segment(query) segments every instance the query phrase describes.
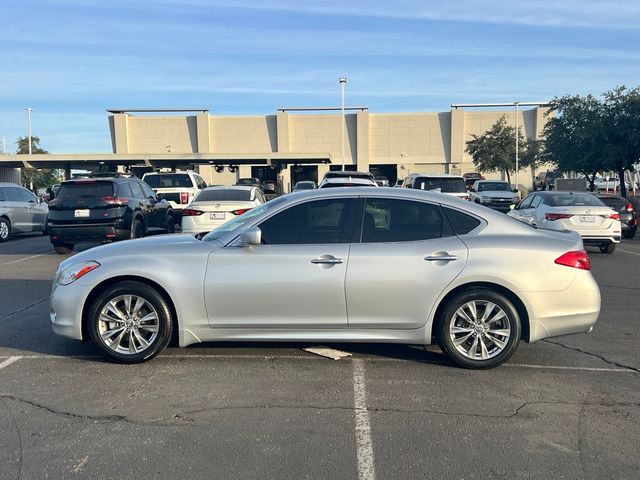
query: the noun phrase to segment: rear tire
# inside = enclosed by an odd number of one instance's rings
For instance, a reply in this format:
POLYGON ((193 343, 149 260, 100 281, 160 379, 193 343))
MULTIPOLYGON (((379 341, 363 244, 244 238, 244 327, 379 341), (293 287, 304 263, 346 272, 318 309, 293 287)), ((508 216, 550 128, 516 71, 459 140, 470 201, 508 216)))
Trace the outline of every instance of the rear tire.
POLYGON ((61 254, 68 254, 72 252, 74 248, 74 244, 64 243, 54 243, 53 245, 56 252, 56 253, 61 254))
POLYGON ((168 214, 167 219, 167 224, 166 233, 169 234, 175 233, 175 222, 173 214, 168 214))
POLYGON ((164 297, 155 289, 143 283, 135 281, 124 281, 111 286, 100 293, 90 306, 86 321, 90 339, 100 352, 117 362, 131 364, 144 362, 154 357, 166 347, 172 335, 172 318, 170 306, 164 297))
POLYGON ((436 335, 441 348, 455 364, 464 368, 475 369, 486 369, 495 367, 507 361, 517 349, 521 334, 520 317, 512 302, 505 296, 495 291, 484 288, 475 288, 458 293, 448 301, 437 320, 436 335))
POLYGON ((630 228, 625 231, 624 232, 624 238, 631 239, 632 239, 635 237, 637 229, 635 228, 630 228))
POLYGON ((617 245, 611 242, 607 242, 609 243, 604 243, 599 245, 600 252, 603 253, 608 254, 612 254, 615 250, 617 245))
POLYGON ((142 238, 144 235, 144 226, 142 222, 138 217, 134 218, 132 222, 130 234, 130 238, 133 239, 142 238))
POLYGON ((0 242, 4 242, 7 241, 11 234, 11 224, 9 220, 5 218, 0 218, 0 242))

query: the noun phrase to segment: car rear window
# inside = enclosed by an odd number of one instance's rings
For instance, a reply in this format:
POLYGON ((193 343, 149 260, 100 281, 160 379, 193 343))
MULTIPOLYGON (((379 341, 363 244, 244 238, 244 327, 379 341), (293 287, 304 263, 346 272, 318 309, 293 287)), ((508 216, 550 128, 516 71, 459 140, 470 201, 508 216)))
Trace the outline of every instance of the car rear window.
POLYGON ((478 184, 478 192, 487 191, 510 191, 511 187, 509 183, 505 182, 483 182, 478 184))
POLYGON ((585 194, 579 193, 574 194, 570 193, 568 194, 559 194, 548 196, 549 206, 605 206, 603 202, 593 195, 586 193, 585 194))
POLYGON ((323 184, 318 188, 325 188, 346 187, 367 187, 376 186, 371 184, 355 183, 346 182, 334 183, 328 182, 323 184))
POLYGON ((193 182, 188 174, 155 174, 151 175, 145 175, 144 180, 150 187, 155 188, 194 188, 193 182))
POLYGON ((623 210, 629 202, 625 199, 613 197, 598 197, 604 204, 616 210, 623 210))
POLYGON ((444 193, 462 193, 466 192, 465 181, 461 178, 449 178, 427 177, 417 177, 414 184, 414 189, 431 190, 439 189, 444 193))
POLYGON ((62 200, 97 197, 113 196, 114 190, 114 186, 112 182, 97 181, 99 182, 87 182, 63 184, 60 189, 56 197, 57 199, 62 200))
POLYGON ((229 189, 205 189, 198 194, 194 201, 200 202, 209 201, 251 201, 251 190, 229 189))

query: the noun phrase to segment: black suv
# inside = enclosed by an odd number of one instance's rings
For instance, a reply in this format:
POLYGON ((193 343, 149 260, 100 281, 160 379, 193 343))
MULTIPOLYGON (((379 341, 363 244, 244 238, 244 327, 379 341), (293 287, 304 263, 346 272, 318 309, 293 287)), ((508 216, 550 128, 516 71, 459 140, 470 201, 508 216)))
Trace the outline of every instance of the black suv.
POLYGON ((66 181, 62 183, 58 194, 49 204, 48 226, 50 238, 56 252, 62 254, 71 252, 76 243, 96 241, 108 242, 118 240, 143 237, 146 233, 157 232, 173 233, 175 225, 173 212, 169 203, 161 197, 160 200, 148 185, 136 178, 97 178, 66 181))

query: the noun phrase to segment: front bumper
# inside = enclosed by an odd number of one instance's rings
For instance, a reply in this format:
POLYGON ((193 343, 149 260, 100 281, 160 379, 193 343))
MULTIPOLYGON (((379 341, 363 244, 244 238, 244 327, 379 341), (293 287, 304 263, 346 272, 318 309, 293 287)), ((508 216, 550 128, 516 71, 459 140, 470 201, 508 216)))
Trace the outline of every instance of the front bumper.
POLYGON ((52 289, 50 307, 50 318, 53 330, 56 334, 73 339, 82 340, 82 309, 91 290, 90 286, 81 285, 74 283, 63 286, 57 286, 52 289))

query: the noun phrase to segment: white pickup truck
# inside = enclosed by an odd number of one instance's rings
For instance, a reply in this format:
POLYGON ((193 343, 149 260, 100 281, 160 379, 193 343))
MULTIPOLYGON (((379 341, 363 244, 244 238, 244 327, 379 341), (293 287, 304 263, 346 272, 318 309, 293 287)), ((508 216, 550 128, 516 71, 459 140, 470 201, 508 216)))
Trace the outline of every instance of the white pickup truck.
POLYGON ((190 171, 168 172, 169 173, 155 172, 147 173, 143 175, 142 180, 148 184, 154 191, 157 195, 161 195, 165 199, 172 205, 176 222, 180 224, 182 209, 186 207, 195 197, 201 190, 207 187, 207 185, 203 178, 196 172, 189 170, 190 171))

